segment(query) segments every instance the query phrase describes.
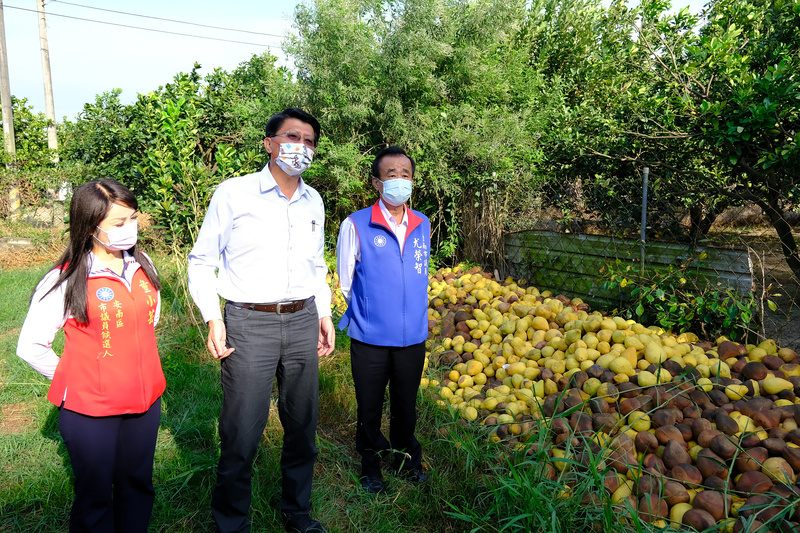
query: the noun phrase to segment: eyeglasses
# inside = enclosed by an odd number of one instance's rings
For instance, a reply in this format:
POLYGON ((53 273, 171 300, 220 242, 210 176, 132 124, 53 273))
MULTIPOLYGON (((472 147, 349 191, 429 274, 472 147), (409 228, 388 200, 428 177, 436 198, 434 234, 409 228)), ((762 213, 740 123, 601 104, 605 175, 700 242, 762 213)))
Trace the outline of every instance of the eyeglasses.
POLYGON ((316 146, 316 142, 314 138, 309 138, 301 136, 299 133, 292 131, 287 131, 289 132, 280 133, 273 136, 274 137, 285 136, 288 141, 292 143, 298 143, 302 142, 306 146, 313 150, 316 146))

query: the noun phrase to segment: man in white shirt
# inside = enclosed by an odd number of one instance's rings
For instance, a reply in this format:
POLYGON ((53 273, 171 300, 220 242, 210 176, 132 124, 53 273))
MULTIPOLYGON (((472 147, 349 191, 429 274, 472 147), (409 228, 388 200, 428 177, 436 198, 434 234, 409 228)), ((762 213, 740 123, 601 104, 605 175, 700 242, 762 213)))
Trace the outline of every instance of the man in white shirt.
POLYGON ((211 509, 219 532, 250 532, 251 466, 267 421, 273 381, 277 375, 279 416, 285 431, 281 460, 282 482, 281 510, 287 531, 322 533, 326 530, 310 516, 312 475, 317 452, 315 441, 318 406, 318 357, 332 353, 335 336, 331 318, 331 293, 326 281, 327 267, 323 259, 324 233, 324 207, 320 195, 303 181, 300 174, 309 166, 320 135, 320 125, 313 116, 294 107, 272 116, 266 126, 265 150, 270 154, 269 164, 260 172, 227 180, 215 190, 195 245, 189 256, 189 290, 209 327, 207 346, 213 357, 221 359, 223 402, 219 424, 221 451, 211 509), (225 299, 225 316, 223 321, 218 295, 225 299))

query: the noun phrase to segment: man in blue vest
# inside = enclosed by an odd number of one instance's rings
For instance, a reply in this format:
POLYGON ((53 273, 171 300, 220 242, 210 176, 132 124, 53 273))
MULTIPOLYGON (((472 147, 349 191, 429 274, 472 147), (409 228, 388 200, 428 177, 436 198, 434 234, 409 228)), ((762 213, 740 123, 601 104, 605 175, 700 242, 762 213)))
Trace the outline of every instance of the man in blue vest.
POLYGON ((428 335, 427 296, 430 243, 430 222, 426 216, 405 206, 411 194, 415 162, 400 148, 392 145, 378 153, 372 165, 372 184, 381 196, 378 202, 353 214, 342 222, 337 247, 337 267, 343 294, 349 306, 338 326, 351 337, 351 361, 357 404, 356 448, 362 459, 362 486, 369 493, 383 492, 385 487, 380 468, 380 456, 391 449, 394 453, 393 464, 396 473, 414 482, 423 482, 426 478, 422 465, 421 447, 414 435, 416 423, 416 398, 425 356, 425 341, 428 335), (388 383, 389 389, 390 415, 390 434, 388 442, 380 430, 385 391, 388 383))

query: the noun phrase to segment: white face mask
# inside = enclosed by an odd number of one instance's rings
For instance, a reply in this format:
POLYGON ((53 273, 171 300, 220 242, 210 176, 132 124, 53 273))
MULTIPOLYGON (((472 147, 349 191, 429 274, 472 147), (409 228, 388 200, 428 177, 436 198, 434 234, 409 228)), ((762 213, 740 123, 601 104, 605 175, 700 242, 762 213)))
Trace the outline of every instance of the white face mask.
POLYGON ((98 229, 106 234, 109 243, 105 243, 93 235, 95 239, 106 248, 113 251, 124 251, 133 247, 136 243, 138 239, 138 222, 135 220, 120 227, 113 227, 107 231, 97 226, 98 229))
POLYGON ((313 152, 309 147, 302 143, 282 143, 278 154, 275 161, 282 170, 291 176, 299 176, 310 166, 313 156, 313 152))
POLYGON ((395 179, 389 180, 383 182, 383 192, 382 194, 384 201, 395 207, 405 204, 409 199, 412 192, 412 181, 400 178, 395 179))

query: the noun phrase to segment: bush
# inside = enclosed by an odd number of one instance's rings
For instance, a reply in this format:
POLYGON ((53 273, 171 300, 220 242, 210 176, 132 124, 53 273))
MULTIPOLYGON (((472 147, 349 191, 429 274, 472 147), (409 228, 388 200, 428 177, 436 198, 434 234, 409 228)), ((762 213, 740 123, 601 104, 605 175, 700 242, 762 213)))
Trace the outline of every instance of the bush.
MULTIPOLYGON (((690 331, 700 331, 708 338, 716 338, 722 335, 735 340, 745 339, 752 333, 751 322, 759 314, 760 302, 753 292, 742 293, 703 273, 701 267, 707 254, 700 253, 665 269, 646 268, 642 270, 630 265, 623 266, 621 261, 607 263, 606 268, 601 274, 603 290, 620 289, 620 314, 644 323, 656 324, 675 333, 690 331)), ((769 307, 775 311, 775 303, 767 300, 769 307)))

